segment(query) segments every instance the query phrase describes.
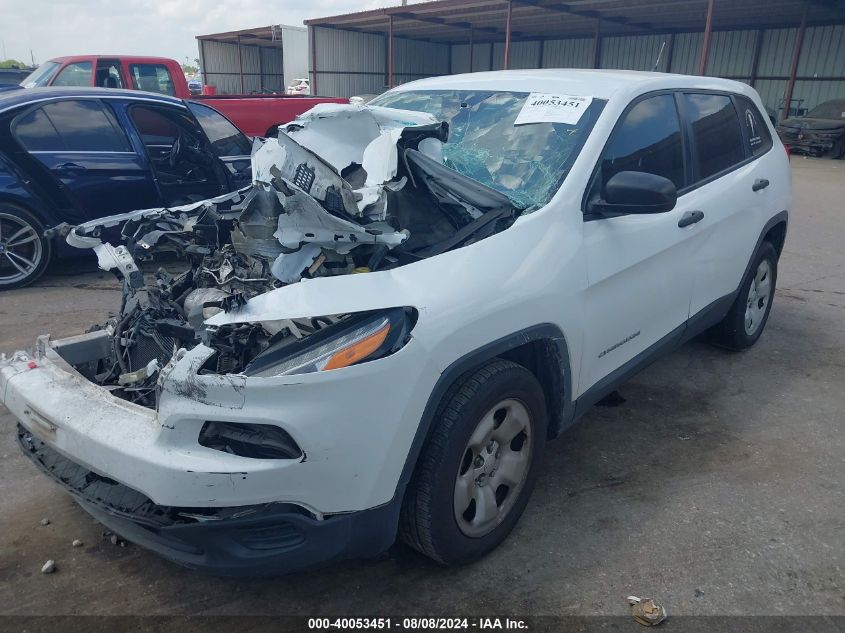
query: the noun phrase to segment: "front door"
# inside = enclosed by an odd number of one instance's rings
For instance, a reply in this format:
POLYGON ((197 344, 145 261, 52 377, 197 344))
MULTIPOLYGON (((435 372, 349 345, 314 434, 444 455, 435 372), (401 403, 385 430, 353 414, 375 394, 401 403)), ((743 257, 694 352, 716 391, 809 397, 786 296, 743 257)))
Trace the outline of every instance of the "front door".
POLYGON ((212 150, 226 168, 229 181, 232 189, 237 189, 251 184, 251 159, 252 143, 238 128, 219 112, 208 106, 195 102, 188 101, 188 106, 208 138, 212 150))
POLYGON ((13 121, 12 128, 15 138, 53 177, 57 186, 74 207, 72 215, 82 219, 92 219, 132 210, 160 206, 160 199, 146 161, 132 149, 127 137, 109 106, 98 99, 70 99, 50 102, 25 112, 13 121))
POLYGON ((687 319, 691 292, 696 230, 694 225, 679 227, 680 219, 694 208, 695 201, 682 193, 689 180, 685 158, 684 142, 675 96, 668 92, 643 99, 628 109, 614 130, 604 151, 588 197, 601 196, 604 184, 615 174, 622 171, 635 171, 657 174, 673 181, 680 193, 676 207, 670 212, 648 215, 633 215, 589 220, 584 223, 584 242, 588 279, 585 301, 585 336, 579 393, 597 384, 613 372, 639 360, 639 355, 662 343, 671 344, 680 339, 687 319))
POLYGON ((152 162, 156 181, 166 205, 170 206, 186 204, 217 196, 229 190, 223 167, 210 148, 204 132, 186 109, 156 104, 135 104, 128 109, 129 117, 152 162))

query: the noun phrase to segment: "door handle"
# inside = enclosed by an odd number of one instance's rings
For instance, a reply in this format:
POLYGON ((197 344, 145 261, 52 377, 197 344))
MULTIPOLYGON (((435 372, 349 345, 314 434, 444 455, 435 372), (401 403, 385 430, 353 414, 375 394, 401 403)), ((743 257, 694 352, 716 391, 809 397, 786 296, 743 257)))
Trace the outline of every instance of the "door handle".
POLYGON ((752 186, 752 192, 756 192, 765 188, 769 186, 770 182, 766 179, 756 179, 752 186))
POLYGON ((678 227, 682 228, 696 223, 700 221, 704 218, 704 213, 698 209, 693 211, 686 211, 678 222, 678 227))
POLYGON ((66 162, 55 167, 54 170, 58 172, 63 172, 84 171, 86 168, 83 166, 73 162, 66 162))

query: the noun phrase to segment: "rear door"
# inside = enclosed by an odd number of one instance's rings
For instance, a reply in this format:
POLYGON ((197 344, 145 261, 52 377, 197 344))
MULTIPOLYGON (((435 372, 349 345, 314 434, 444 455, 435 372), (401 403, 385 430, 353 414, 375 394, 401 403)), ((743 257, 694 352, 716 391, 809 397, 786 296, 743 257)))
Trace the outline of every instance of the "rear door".
POLYGON ((696 232, 694 226, 683 225, 682 218, 695 209, 696 202, 687 194, 690 178, 686 155, 686 139, 679 115, 676 94, 668 92, 640 98, 627 109, 613 131, 601 157, 587 198, 600 197, 605 183, 614 175, 622 171, 646 172, 666 177, 674 183, 679 193, 677 204, 673 211, 649 215, 627 215, 587 220, 584 225, 584 247, 587 264, 588 284, 584 302, 586 327, 580 384, 582 391, 598 384, 616 371, 623 372, 662 344, 671 345, 680 340, 687 319, 692 286, 696 232))
POLYGON ((758 108, 749 99, 728 93, 688 92, 682 95, 682 104, 689 127, 693 160, 694 198, 704 217, 696 227, 702 241, 693 254, 695 258, 693 289, 690 305, 690 316, 694 317, 709 307, 727 303, 739 285, 762 228, 773 213, 770 209, 771 182, 778 176, 767 168, 768 161, 761 159, 773 149, 773 143, 769 130, 758 108))
POLYGON ((63 190, 81 216, 90 219, 121 212, 159 206, 161 201, 145 159, 134 151, 110 106, 98 99, 70 99, 50 102, 22 113, 11 124, 16 139, 52 176, 57 186, 63 190))

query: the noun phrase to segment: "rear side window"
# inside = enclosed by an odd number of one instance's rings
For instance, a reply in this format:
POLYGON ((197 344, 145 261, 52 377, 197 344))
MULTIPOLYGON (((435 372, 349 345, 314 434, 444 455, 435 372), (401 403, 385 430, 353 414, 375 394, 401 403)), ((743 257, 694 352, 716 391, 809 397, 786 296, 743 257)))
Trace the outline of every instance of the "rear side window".
POLYGON ((730 97, 724 95, 706 94, 684 94, 687 116, 692 127, 695 157, 698 165, 698 179, 703 180, 715 174, 729 169, 746 158, 744 143, 739 118, 730 97))
POLYGON ((19 142, 29 151, 63 151, 64 143, 52 123, 41 108, 37 108, 20 117, 15 123, 14 132, 19 142))
POLYGON ((758 108, 750 99, 740 96, 736 96, 736 102, 740 110, 740 117, 745 129, 746 136, 749 152, 755 156, 759 156, 765 153, 771 148, 773 144, 771 135, 762 114, 758 108))
POLYGON ((61 70, 52 83, 53 86, 72 86, 76 87, 83 86, 90 86, 92 82, 92 65, 90 61, 84 61, 69 64, 61 70))
POLYGON ((97 100, 71 100, 47 104, 26 114, 15 123, 15 134, 20 143, 30 151, 131 152, 128 140, 111 113, 97 100))
POLYGON ((173 80, 167 67, 161 64, 131 64, 129 67, 135 85, 139 90, 175 96, 175 89, 173 80))
POLYGON ((684 162, 679 119, 674 96, 667 94, 644 99, 631 108, 614 131, 601 161, 602 179, 604 185, 614 175, 622 171, 631 171, 651 173, 668 178, 680 189, 684 186, 684 162))

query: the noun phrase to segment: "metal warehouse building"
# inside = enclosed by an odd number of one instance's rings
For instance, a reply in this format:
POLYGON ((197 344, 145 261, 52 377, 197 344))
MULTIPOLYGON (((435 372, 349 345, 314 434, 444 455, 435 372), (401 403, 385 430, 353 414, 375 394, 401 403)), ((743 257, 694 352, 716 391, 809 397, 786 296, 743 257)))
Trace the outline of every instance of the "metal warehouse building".
POLYGON ((804 110, 832 98, 845 97, 845 0, 569 0, 563 3, 552 0, 442 0, 307 20, 312 88, 315 94, 346 96, 378 93, 389 87, 423 77, 464 72, 524 68, 612 68, 715 75, 745 81, 757 89, 768 107, 782 116, 783 103, 790 101, 794 110, 804 110))
POLYGON ((285 85, 295 78, 306 77, 308 69, 307 38, 306 28, 281 25, 274 25, 260 28, 197 36, 199 52, 199 58, 205 84, 215 87, 218 94, 249 94, 263 91, 274 92, 284 92, 285 85))

